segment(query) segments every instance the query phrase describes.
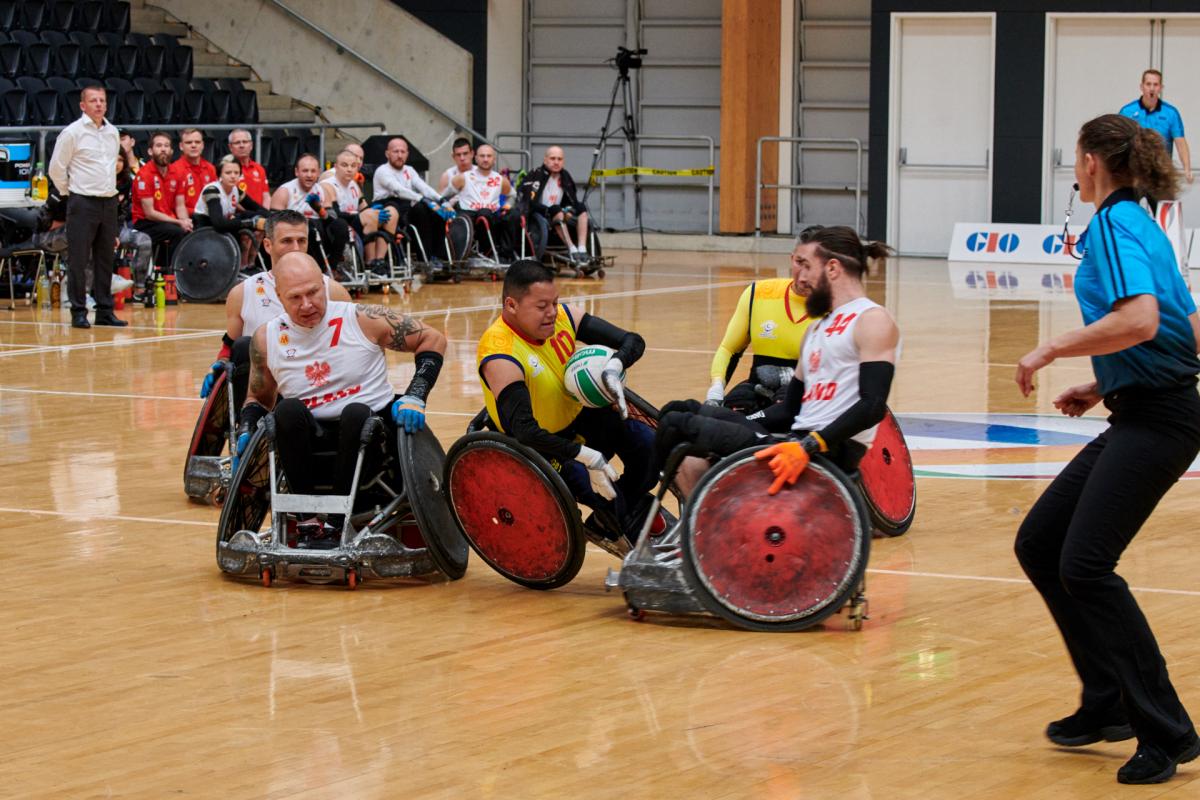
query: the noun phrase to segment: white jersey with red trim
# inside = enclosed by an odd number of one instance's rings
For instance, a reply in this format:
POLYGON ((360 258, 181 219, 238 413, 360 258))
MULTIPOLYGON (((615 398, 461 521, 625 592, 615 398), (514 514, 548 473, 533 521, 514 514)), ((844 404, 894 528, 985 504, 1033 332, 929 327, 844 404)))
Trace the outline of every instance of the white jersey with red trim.
POLYGON ((280 188, 288 191, 288 201, 287 208, 299 212, 309 219, 316 219, 319 215, 306 200, 307 195, 313 193, 320 193, 315 183, 311 189, 306 191, 302 189, 298 179, 294 179, 283 184, 280 188))
MULTIPOLYGON (((251 337, 258 328, 284 313, 284 309, 278 297, 273 272, 268 271, 246 278, 243 284, 243 294, 240 314, 243 324, 242 335, 251 337)), ((327 301, 329 297, 329 277, 324 275, 327 301)))
MULTIPOLYGON (((805 389, 801 410, 793 424, 793 430, 820 431, 837 419, 860 399, 859 382, 860 355, 854 340, 854 331, 863 314, 879 305, 864 296, 846 303, 810 324, 803 341, 800 362, 805 389)), ((869 448, 873 441, 877 425, 855 434, 852 438, 869 448)))
POLYGON ((321 181, 322 184, 332 187, 335 197, 334 204, 340 213, 347 214, 354 214, 358 212, 361 201, 363 197, 361 187, 353 179, 347 187, 340 184, 336 178, 321 181))
POLYGON ((286 314, 268 321, 266 330, 268 366, 277 383, 280 396, 299 398, 318 420, 337 420, 346 406, 354 402, 364 403, 374 411, 381 411, 391 402, 395 394, 388 379, 387 361, 382 347, 365 336, 359 325, 356 304, 348 302, 329 301, 324 319, 311 329, 295 325, 286 314))
POLYGON ((561 205, 563 194, 560 175, 552 174, 547 180, 542 192, 542 203, 548 207, 555 205, 561 205))
POLYGON ((503 176, 494 170, 486 174, 480 171, 478 167, 474 167, 463 175, 464 179, 464 187, 458 195, 458 203, 460 208, 473 211, 489 209, 494 211, 498 209, 500 196, 503 184, 503 176))

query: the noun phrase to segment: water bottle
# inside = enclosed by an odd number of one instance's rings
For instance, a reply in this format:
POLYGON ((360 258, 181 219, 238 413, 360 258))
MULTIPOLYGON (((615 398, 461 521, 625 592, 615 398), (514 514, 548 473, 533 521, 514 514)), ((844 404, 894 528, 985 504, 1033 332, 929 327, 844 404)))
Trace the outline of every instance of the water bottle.
POLYGON ((50 285, 51 308, 61 308, 62 284, 61 276, 56 269, 54 277, 50 285))
POLYGON ((38 306, 45 309, 49 309, 51 307, 49 279, 45 273, 43 273, 37 284, 36 291, 36 301, 38 306))
POLYGON ((161 272, 156 272, 154 284, 154 300, 156 309, 163 309, 166 305, 165 280, 161 272))
POLYGON ((37 162, 35 172, 32 180, 31 199, 37 202, 45 202, 48 198, 48 181, 44 171, 44 167, 43 162, 37 162))

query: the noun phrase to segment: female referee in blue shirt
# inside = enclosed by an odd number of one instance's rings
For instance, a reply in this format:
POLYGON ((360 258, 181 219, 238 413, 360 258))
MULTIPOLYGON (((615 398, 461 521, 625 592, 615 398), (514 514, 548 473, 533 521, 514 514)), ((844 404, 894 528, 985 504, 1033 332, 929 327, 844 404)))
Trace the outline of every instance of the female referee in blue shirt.
POLYGON ((1075 170, 1081 199, 1096 204, 1097 210, 1083 237, 1085 253, 1076 273, 1075 292, 1086 326, 1046 341, 1019 360, 1015 381, 1028 397, 1036 371, 1060 357, 1091 355, 1096 381, 1066 390, 1053 402, 1065 415, 1079 416, 1102 400, 1110 412, 1109 427, 1076 456, 1038 499, 1019 529, 1015 549, 1021 566, 1042 596, 1060 630, 1083 685, 1081 706, 1074 714, 1049 724, 1046 734, 1055 744, 1073 746, 1138 737, 1136 753, 1116 774, 1120 783, 1157 783, 1172 777, 1177 765, 1200 756, 1200 740, 1172 685, 1153 633, 1124 580, 1114 572, 1120 556, 1166 492, 1189 467, 1200 448, 1200 399, 1197 390, 1199 322, 1167 237, 1136 201, 1141 194, 1167 200, 1176 196, 1179 180, 1158 134, 1120 115, 1105 115, 1087 122, 1079 133, 1075 170))

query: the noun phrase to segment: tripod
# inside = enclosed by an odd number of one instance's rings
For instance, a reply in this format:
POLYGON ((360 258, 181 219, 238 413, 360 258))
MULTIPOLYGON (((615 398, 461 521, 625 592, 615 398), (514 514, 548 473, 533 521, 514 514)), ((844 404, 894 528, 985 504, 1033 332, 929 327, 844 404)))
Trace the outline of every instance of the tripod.
MULTIPOLYGON (((619 74, 614 83, 605 122, 601 130, 600 137, 593 151, 593 157, 589 175, 589 183, 584 195, 585 205, 594 185, 590 178, 598 166, 605 143, 619 133, 623 133, 628 144, 631 159, 636 162, 639 154, 636 125, 632 112, 633 106, 629 69, 621 66, 618 59, 619 74), (623 112, 621 127, 611 131, 612 119, 616 107, 618 92, 621 96, 623 112)), ((642 210, 642 200, 640 178, 635 172, 633 176, 635 209, 642 253, 646 251, 642 210)))

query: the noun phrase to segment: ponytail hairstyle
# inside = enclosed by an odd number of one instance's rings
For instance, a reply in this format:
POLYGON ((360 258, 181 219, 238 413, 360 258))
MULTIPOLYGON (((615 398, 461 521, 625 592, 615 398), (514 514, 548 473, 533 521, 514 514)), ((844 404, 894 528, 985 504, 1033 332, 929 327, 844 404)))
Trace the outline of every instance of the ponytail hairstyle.
POLYGON ((849 273, 860 280, 868 273, 870 260, 877 259, 881 264, 895 251, 885 243, 877 241, 863 241, 855 230, 847 226, 821 226, 817 225, 808 227, 801 232, 798 244, 816 243, 817 247, 816 253, 824 262, 835 257, 849 273))
POLYGON ((1106 114, 1093 119, 1083 125, 1080 131, 1078 143, 1083 153, 1090 153, 1101 161, 1119 186, 1132 187, 1138 194, 1151 196, 1157 200, 1172 200, 1178 195, 1179 176, 1166 149, 1164 140, 1156 131, 1143 127, 1132 119, 1116 114, 1106 114))

